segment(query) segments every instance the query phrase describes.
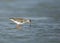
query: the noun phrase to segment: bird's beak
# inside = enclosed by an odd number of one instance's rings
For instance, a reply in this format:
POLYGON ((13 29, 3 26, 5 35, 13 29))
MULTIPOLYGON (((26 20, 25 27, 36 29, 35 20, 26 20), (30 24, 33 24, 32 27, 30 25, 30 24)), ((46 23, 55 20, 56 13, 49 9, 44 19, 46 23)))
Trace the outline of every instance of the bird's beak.
POLYGON ((31 28, 31 20, 29 20, 30 26, 31 28))

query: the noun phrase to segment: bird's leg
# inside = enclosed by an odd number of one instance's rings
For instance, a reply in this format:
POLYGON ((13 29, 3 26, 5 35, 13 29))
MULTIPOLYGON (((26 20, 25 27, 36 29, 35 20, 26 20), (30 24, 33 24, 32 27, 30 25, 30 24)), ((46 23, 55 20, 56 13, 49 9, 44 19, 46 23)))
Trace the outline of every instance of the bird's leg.
POLYGON ((21 27, 18 23, 16 26, 17 29, 21 28, 21 27))

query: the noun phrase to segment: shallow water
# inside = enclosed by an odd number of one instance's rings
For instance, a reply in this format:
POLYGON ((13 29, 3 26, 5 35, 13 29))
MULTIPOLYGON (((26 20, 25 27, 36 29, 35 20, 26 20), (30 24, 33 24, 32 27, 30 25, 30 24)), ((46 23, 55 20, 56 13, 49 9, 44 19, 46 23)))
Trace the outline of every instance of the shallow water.
POLYGON ((48 17, 41 17, 38 19, 39 18, 35 18, 35 19, 31 17, 30 20, 31 18, 32 22, 31 27, 29 27, 29 24, 24 24, 22 27, 22 29, 16 29, 15 26, 17 24, 15 24, 8 19, 8 17, 6 18, 7 17, 3 18, 4 17, 0 18, 3 20, 1 21, 0 22, 0 43, 45 43, 43 42, 50 43, 55 43, 60 42, 59 39, 60 41, 60 23, 55 22, 53 18, 52 19, 48 17), (6 20, 6 21, 5 22, 5 20, 6 20))
POLYGON ((60 43, 60 18, 59 20, 60 16, 60 1, 58 0, 0 0, 0 43, 60 43), (25 24, 21 26, 23 27, 20 29, 16 29, 16 24, 15 24, 11 21, 8 19, 12 17, 18 17, 27 18, 32 20, 31 26, 30 28, 29 24, 25 24))

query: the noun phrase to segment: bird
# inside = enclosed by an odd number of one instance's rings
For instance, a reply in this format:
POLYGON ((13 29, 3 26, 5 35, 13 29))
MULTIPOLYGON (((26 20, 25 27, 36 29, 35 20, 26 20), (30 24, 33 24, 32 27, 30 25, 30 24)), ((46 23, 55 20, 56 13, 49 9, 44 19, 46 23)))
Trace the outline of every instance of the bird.
POLYGON ((16 26, 17 29, 21 27, 22 24, 29 23, 31 27, 31 19, 23 18, 8 18, 17 25, 16 26))

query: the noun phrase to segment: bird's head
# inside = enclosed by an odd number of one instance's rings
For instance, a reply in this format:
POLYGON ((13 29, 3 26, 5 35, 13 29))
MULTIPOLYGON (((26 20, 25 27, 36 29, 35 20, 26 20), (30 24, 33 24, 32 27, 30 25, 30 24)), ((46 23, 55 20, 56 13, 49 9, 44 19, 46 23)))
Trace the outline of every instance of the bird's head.
POLYGON ((26 22, 30 24, 30 28, 31 26, 31 19, 28 19, 26 22))
POLYGON ((29 19, 28 18, 26 22, 28 23, 31 23, 31 20, 29 19))

